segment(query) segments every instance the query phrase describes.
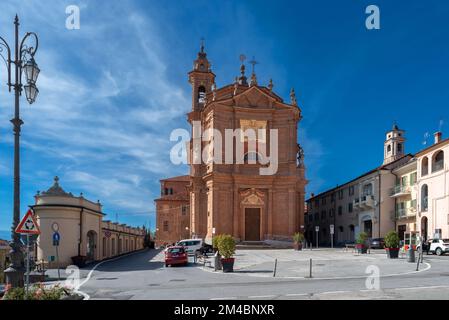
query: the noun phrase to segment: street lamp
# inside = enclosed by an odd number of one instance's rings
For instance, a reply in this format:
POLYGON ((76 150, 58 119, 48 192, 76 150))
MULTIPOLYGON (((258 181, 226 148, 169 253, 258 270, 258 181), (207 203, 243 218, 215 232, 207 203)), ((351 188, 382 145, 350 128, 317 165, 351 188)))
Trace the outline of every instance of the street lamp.
POLYGON ((5 62, 7 68, 8 84, 7 82, 9 93, 14 88, 15 104, 15 116, 11 121, 13 125, 14 139, 14 193, 13 216, 11 235, 12 240, 10 244, 11 249, 10 253, 10 263, 9 268, 4 271, 6 278, 6 283, 11 285, 11 287, 23 287, 24 283, 24 257, 21 249, 22 245, 19 234, 16 233, 15 230, 20 221, 20 133, 23 122, 20 118, 20 97, 24 88, 26 97, 30 104, 34 103, 39 92, 36 83, 40 70, 34 60, 34 56, 38 48, 38 36, 33 32, 27 32, 23 38, 19 42, 19 19, 16 14, 14 22, 15 28, 14 56, 14 60, 11 60, 11 48, 4 38, 0 36, 0 56, 5 62), (25 73, 26 81, 26 86, 22 85, 22 74, 25 73), (12 67, 14 67, 14 77, 15 83, 11 83, 12 73, 12 67), (27 44, 28 40, 32 40, 32 45, 27 44))

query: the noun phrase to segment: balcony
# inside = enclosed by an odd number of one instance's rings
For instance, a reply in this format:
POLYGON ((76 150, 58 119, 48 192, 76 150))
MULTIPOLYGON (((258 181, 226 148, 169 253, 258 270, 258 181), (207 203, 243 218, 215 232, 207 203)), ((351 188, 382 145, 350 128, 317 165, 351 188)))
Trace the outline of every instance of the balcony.
POLYGON ((362 208, 366 208, 366 209, 370 208, 374 208, 375 206, 374 196, 372 195, 365 195, 360 198, 360 207, 362 208))
POLYGON ((357 210, 361 209, 365 209, 374 208, 375 206, 374 196, 372 195, 366 195, 359 198, 355 198, 353 201, 353 208, 357 210))
POLYGON ((402 219, 412 218, 416 217, 417 209, 417 205, 416 200, 411 200, 413 201, 409 201, 401 203, 400 203, 398 208, 396 208, 395 215, 395 216, 397 220, 402 219))
POLYGON ((393 198, 402 196, 411 195, 411 186, 396 185, 396 186, 390 189, 390 197, 394 197, 393 198))

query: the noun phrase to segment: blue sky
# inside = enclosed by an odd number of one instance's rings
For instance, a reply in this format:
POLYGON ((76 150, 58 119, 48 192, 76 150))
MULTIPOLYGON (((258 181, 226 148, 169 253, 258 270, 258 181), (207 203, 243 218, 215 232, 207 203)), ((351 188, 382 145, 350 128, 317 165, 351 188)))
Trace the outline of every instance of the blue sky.
MULTIPOLYGON (((306 152, 307 178, 311 181, 306 192, 319 192, 344 182, 382 163, 384 134, 395 120, 407 133, 407 152, 415 152, 421 148, 424 134, 447 129, 449 97, 448 83, 449 65, 449 30, 447 23, 449 4, 445 1, 364 1, 360 0, 272 1, 68 1, 2 0, 0 14, 0 34, 11 42, 14 16, 18 12, 22 22, 21 31, 36 31, 40 37, 40 47, 36 59, 42 71, 38 83, 40 94, 36 103, 29 107, 22 98, 22 117, 25 123, 22 134, 22 213, 33 202, 36 191, 50 188, 53 176, 58 175, 64 188, 75 194, 82 192, 88 199, 101 200, 109 217, 133 225, 154 224, 154 199, 159 195, 159 178, 188 173, 186 167, 172 165, 169 160, 170 147, 169 134, 175 128, 188 128, 185 115, 190 110, 190 91, 187 75, 198 50, 200 37, 206 38, 206 50, 216 73, 218 87, 230 83, 239 72, 239 55, 254 56, 260 63, 257 67, 259 85, 273 78, 276 92, 288 100, 290 88, 295 87, 304 118, 300 124, 299 139, 306 152), (365 8, 370 4, 377 4, 381 11, 381 29, 368 31, 365 27, 365 8), (65 8, 73 3, 81 8, 81 30, 67 30, 65 8)), ((8 229, 11 221, 13 136, 9 120, 13 114, 13 96, 7 92, 5 70, 2 64, 0 74, 0 230, 8 229)))

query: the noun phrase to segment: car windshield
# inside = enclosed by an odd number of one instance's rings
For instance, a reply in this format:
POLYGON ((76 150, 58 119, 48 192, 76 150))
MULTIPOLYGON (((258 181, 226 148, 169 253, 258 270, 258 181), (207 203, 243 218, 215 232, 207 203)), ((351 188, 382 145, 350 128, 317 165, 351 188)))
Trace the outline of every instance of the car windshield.
POLYGON ((167 251, 172 254, 184 253, 184 249, 180 248, 172 248, 167 251))

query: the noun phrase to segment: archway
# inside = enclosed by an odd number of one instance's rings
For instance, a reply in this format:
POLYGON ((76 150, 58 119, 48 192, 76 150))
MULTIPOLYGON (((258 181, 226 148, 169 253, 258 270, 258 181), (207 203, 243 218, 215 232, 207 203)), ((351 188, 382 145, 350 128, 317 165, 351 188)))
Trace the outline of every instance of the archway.
POLYGON ((96 258, 97 237, 97 233, 96 232, 91 230, 87 234, 87 252, 86 257, 87 255, 87 261, 94 261, 96 258))
POLYGON ((421 236, 423 237, 423 241, 427 241, 428 239, 428 218, 425 216, 424 215, 421 219, 421 236))

